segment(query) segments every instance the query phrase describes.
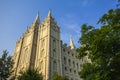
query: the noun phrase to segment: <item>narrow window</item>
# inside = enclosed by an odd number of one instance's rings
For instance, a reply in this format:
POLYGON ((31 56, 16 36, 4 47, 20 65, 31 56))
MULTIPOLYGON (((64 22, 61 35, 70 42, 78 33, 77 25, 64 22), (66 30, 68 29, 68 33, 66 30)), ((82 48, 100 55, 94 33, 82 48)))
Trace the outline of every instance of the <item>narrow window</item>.
POLYGON ((53 40, 53 47, 55 50, 56 46, 56 40, 53 40))
POLYGON ((72 69, 70 69, 70 72, 72 72, 72 69))
POLYGON ((53 48, 53 57, 57 57, 56 52, 55 48, 54 50, 53 48))
POLYGON ((74 74, 76 74, 76 70, 74 70, 74 74))
POLYGON ((73 67, 75 67, 75 62, 73 60, 73 67))
POLYGON ((77 64, 77 69, 79 69, 78 62, 77 64))
POLYGON ((68 50, 68 55, 70 53, 68 50))
POLYGON ((56 74, 57 71, 57 64, 55 60, 53 63, 53 69, 56 74))
POLYGON ((65 71, 67 71, 67 67, 65 67, 65 71))
POLYGON ((63 49, 63 52, 65 52, 65 49, 63 49))
POLYGON ((66 57, 64 57, 64 64, 68 63, 66 61, 66 57))
POLYGON ((70 59, 68 60, 69 66, 71 66, 71 60, 70 59))

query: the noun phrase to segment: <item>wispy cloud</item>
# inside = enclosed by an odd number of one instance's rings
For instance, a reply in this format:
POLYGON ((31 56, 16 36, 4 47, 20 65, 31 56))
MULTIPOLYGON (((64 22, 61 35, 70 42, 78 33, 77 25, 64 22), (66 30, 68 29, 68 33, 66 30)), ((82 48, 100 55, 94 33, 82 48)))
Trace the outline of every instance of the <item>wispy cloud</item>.
POLYGON ((89 0, 83 0, 82 4, 83 6, 87 6, 89 4, 89 0))
POLYGON ((69 5, 73 7, 73 6, 82 7, 80 6, 84 7, 92 5, 94 3, 96 3, 94 2, 98 0, 75 0, 74 3, 74 5, 72 1, 69 1, 69 5))
POLYGON ((79 30, 80 26, 78 23, 66 23, 68 22, 62 24, 67 27, 70 31, 74 31, 74 33, 79 34, 80 32, 80 28, 79 30))
POLYGON ((77 18, 78 17, 72 14, 67 14, 66 17, 65 17, 61 19, 62 26, 63 26, 67 29, 71 31, 73 31, 78 34, 80 33, 80 25, 78 21, 76 20, 77 18))
POLYGON ((94 4, 96 0, 81 0, 81 3, 83 7, 85 7, 93 4, 93 2, 94 4))
POLYGON ((78 47, 79 46, 78 42, 80 35, 80 25, 78 21, 75 19, 78 18, 74 15, 71 15, 69 14, 67 15, 63 18, 60 20, 61 24, 61 37, 63 41, 64 42, 68 44, 69 44, 69 39, 71 34, 73 39, 73 40, 76 46, 78 47))

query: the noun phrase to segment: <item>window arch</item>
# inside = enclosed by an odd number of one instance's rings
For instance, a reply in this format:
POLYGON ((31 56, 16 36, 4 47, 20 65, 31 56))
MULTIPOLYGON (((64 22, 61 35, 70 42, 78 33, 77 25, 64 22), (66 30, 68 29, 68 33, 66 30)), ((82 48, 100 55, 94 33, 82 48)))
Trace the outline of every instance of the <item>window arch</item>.
POLYGON ((54 50, 53 48, 53 57, 57 57, 56 52, 55 48, 54 50))
POLYGON ((79 69, 78 62, 77 64, 77 69, 79 69))
POLYGON ((72 60, 68 59, 69 66, 71 66, 71 61, 72 60))
POLYGON ((57 70, 57 65, 56 61, 53 61, 53 70, 56 74, 57 70))
POLYGON ((54 38, 53 43, 53 47, 55 50, 56 46, 56 40, 54 38))
POLYGON ((66 64, 67 63, 66 58, 65 56, 64 58, 64 64, 66 64))
POLYGON ((75 67, 75 62, 73 60, 73 67, 75 67))

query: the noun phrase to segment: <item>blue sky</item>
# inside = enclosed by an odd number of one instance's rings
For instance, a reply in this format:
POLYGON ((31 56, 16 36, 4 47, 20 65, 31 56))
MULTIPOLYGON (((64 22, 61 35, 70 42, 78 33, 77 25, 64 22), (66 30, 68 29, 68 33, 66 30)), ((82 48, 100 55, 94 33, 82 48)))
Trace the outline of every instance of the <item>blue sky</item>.
POLYGON ((29 27, 35 19, 37 13, 39 10, 40 18, 41 23, 45 18, 47 15, 49 10, 51 10, 53 16, 57 22, 61 29, 61 38, 65 44, 66 43, 69 44, 69 39, 71 34, 73 39, 73 40, 76 46, 79 47, 78 40, 80 36, 80 29, 82 24, 86 23, 90 25, 94 25, 94 26, 98 27, 100 26, 96 24, 100 17, 110 9, 112 9, 116 8, 116 6, 117 0, 0 0, 0 54, 3 50, 7 49, 11 55, 13 53, 16 41, 19 39, 22 34, 26 31, 28 25, 29 27))

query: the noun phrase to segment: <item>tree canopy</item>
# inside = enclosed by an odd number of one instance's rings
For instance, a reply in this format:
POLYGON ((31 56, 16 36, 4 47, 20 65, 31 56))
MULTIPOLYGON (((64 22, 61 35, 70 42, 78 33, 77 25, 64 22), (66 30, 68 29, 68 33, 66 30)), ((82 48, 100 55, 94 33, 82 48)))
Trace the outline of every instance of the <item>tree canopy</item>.
POLYGON ((20 72, 20 76, 18 76, 18 80, 43 80, 42 74, 38 74, 40 73, 36 70, 34 69, 27 69, 26 71, 20 72))
POLYGON ((120 9, 118 8, 115 9, 112 9, 108 11, 109 12, 105 14, 100 18, 101 19, 97 22, 102 25, 101 26, 100 28, 95 28, 94 26, 90 26, 86 24, 83 24, 82 27, 81 32, 82 34, 80 40, 79 38, 79 43, 83 46, 78 49, 79 55, 80 59, 81 58, 87 55, 91 61, 91 63, 86 63, 83 65, 83 69, 80 72, 80 77, 84 79, 85 80, 120 80, 120 9), (90 53, 86 53, 87 50, 90 53))
POLYGON ((12 57, 10 56, 8 56, 8 54, 7 50, 4 50, 2 56, 0 58, 0 80, 5 80, 10 76, 11 72, 10 70, 11 70, 13 64, 12 57))
POLYGON ((53 76, 53 80, 69 80, 67 78, 59 75, 55 73, 53 76))

